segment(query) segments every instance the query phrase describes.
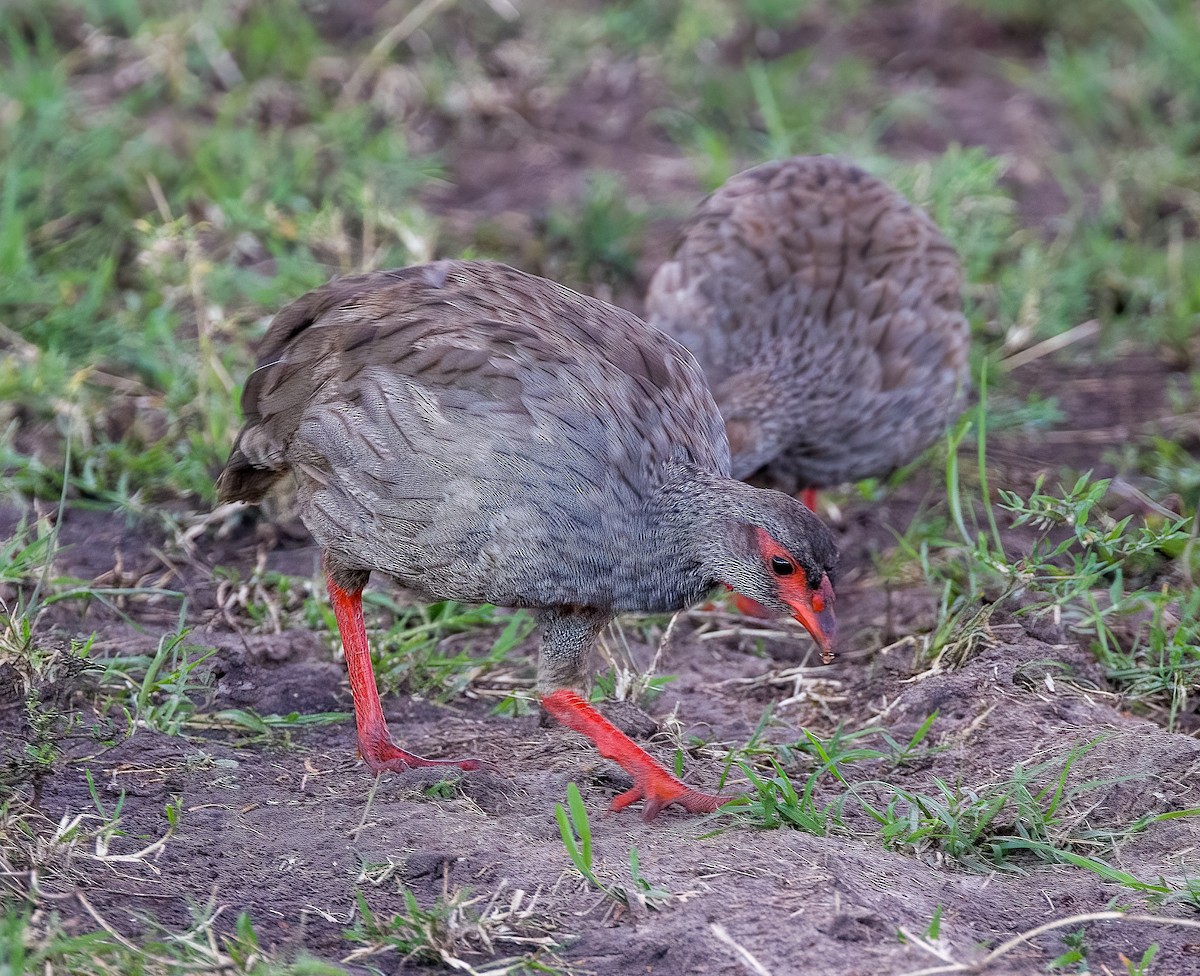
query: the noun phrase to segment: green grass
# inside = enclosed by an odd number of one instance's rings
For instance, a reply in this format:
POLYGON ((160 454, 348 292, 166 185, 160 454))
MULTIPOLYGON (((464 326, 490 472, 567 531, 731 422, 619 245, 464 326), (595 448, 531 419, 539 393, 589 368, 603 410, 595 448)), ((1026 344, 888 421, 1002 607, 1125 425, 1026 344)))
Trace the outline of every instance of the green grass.
MULTIPOLYGON (((1067 212, 1040 226, 1021 225, 1013 189, 1020 161, 954 145, 939 154, 891 151, 935 112, 917 74, 899 92, 868 59, 780 41, 808 17, 843 26, 874 14, 863 2, 796 5, 777 0, 604 4, 507 20, 496 5, 448 5, 378 61, 365 60, 378 35, 355 44, 329 42, 301 0, 236 5, 152 0, 10 3, 0 28, 0 504, 57 501, 110 511, 115 519, 161 519, 175 543, 214 498, 212 485, 240 421, 236 394, 271 314, 330 275, 459 254, 447 240, 602 295, 634 295, 655 223, 686 214, 694 199, 659 199, 625 173, 619 151, 580 181, 579 197, 552 195, 513 232, 504 214, 452 232, 426 208, 459 148, 511 148, 582 92, 636 78, 647 130, 683 156, 705 191, 747 164, 796 152, 848 152, 929 211, 963 256, 979 408, 937 450, 888 482, 860 485, 862 498, 879 498, 932 464, 942 470, 924 508, 875 565, 878 584, 926 587, 938 600, 918 665, 963 666, 982 648, 995 612, 1053 616, 1089 648, 1125 708, 1170 730, 1192 728, 1200 673, 1199 478, 1193 430, 1200 380, 1180 377, 1166 425, 1134 432, 1104 458, 1149 501, 1130 517, 1117 480, 1051 470, 1017 491, 993 461, 997 440, 1071 423, 1054 389, 1028 392, 1011 357, 1094 319, 1097 347, 1068 347, 1068 356, 1101 358, 1117 373, 1130 350, 1157 350, 1183 366, 1194 365, 1200 302, 1200 28, 1189 0, 1103 0, 1094 6, 1014 0, 969 0, 1039 54, 998 64, 1007 77, 1043 101, 1061 139, 1042 164, 1067 194, 1067 212)), ((840 836, 975 871, 1027 872, 1067 864, 1151 904, 1200 902, 1194 879, 1146 877, 1120 860, 1124 841, 1196 810, 1160 812, 1115 825, 1092 826, 1083 814, 1102 784, 1075 775, 1080 752, 1018 763, 989 779, 916 777, 943 749, 936 712, 903 737, 880 725, 805 732, 782 744, 770 711, 744 747, 726 751, 726 772, 749 778, 748 798, 723 810, 716 829, 789 827, 840 836)), ((179 736, 221 733, 243 747, 286 746, 301 727, 347 720, 341 713, 270 715, 211 706, 206 644, 185 611, 139 655, 97 651, 97 634, 52 641, 44 620, 98 603, 136 620, 129 601, 180 599, 175 591, 105 586, 59 574, 54 520, 42 517, 0 541, 0 664, 17 676, 29 733, 0 769, 3 787, 37 786, 62 765, 66 737, 84 732, 103 744, 146 729, 179 736)), ((525 714, 529 700, 505 690, 529 678, 530 616, 454 604, 404 607, 382 589, 367 594, 379 687, 444 703, 462 695, 498 694, 497 712, 525 714)), ((178 932, 149 925, 139 945, 23 901, 5 911, 0 937, 11 966, 48 973, 343 973, 336 965, 264 951, 248 916, 218 939, 210 912, 178 932)), ((451 890, 425 902, 405 888, 403 912, 373 915, 365 895, 346 943, 365 960, 479 961, 492 934, 510 925, 541 944, 510 957, 515 971, 554 972, 555 925, 451 890)), ((222 607, 249 631, 336 630, 319 585, 262 569, 218 573, 222 607)), ((618 874, 595 854, 587 815, 572 785, 557 819, 568 859, 589 883, 623 906, 666 907, 673 897, 642 876, 636 847, 622 848, 618 874)), ((659 692, 669 677, 637 675, 619 640, 598 692, 632 698, 659 692)), ((97 803, 50 854, 117 838, 121 809, 97 803)), ((8 804, 0 828, 28 863, 55 828, 8 804)), ((1082 935, 1055 962, 1063 969, 1087 962, 1082 935)), ((1154 945, 1126 969, 1153 972, 1154 945)), ((1061 661, 1042 670, 1071 680, 1061 661)), ((940 914, 923 935, 938 940, 940 914)))
MULTIPOLYGON (((110 502, 135 494, 212 501, 212 477, 226 454, 237 418, 233 376, 242 373, 265 313, 335 273, 428 257, 429 222, 412 197, 438 170, 433 162, 408 153, 401 133, 367 105, 344 109, 311 70, 311 60, 325 52, 308 20, 283 2, 251 7, 239 21, 218 4, 184 17, 140 17, 138 4, 93 4, 91 12, 114 29, 107 54, 59 46, 48 9, 29 6, 0 33, 0 61, 12 124, 0 131, 0 315, 23 355, 0 366, 0 400, 22 403, 26 426, 55 424, 76 448, 66 477, 75 493, 110 502), (139 82, 96 107, 86 102, 73 81, 94 71, 111 70, 113 61, 138 75, 139 82), (270 122, 272 93, 285 101, 288 125, 270 122), (228 58, 236 71, 222 80, 213 73, 228 58)), ((16 491, 54 491, 58 465, 16 449, 8 439, 3 463, 16 491)))
POLYGON ((471 896, 470 892, 462 888, 438 897, 426 908, 409 888, 400 886, 404 910, 385 917, 375 914, 363 892, 356 892, 357 918, 355 925, 344 933, 346 940, 358 946, 345 957, 347 962, 385 965, 388 958, 438 965, 454 970, 478 972, 469 961, 487 957, 489 974, 560 974, 554 954, 556 923, 535 909, 536 898, 528 899, 523 891, 512 892, 507 902, 471 896), (520 955, 495 958, 496 952, 514 948, 525 949, 520 955))
POLYGON ((540 272, 556 280, 571 280, 586 283, 593 293, 599 288, 621 289, 632 284, 646 216, 645 201, 630 202, 628 188, 619 174, 600 170, 591 173, 579 205, 568 208, 561 206, 552 209, 547 218, 545 232, 546 261, 540 272))
MULTIPOLYGON (((1200 818, 1200 808, 1144 814, 1124 824, 1092 827, 1088 819, 1096 793, 1118 781, 1079 777, 1073 767, 1094 748, 1103 748, 1102 738, 1076 747, 1048 760, 1016 763, 1007 777, 973 783, 933 780, 934 792, 905 787, 877 775, 893 773, 910 759, 935 724, 932 714, 902 747, 886 729, 870 728, 823 742, 811 732, 793 746, 777 746, 739 764, 752 785, 745 799, 724 806, 718 815, 761 829, 791 828, 819 836, 835 835, 872 839, 887 848, 927 859, 935 857, 969 871, 1027 873, 1044 864, 1072 865, 1126 891, 1143 896, 1152 905, 1179 902, 1200 908, 1200 881, 1190 877, 1144 877, 1121 866, 1120 846, 1137 835, 1169 821, 1200 818), (882 749, 865 745, 871 738, 881 742, 882 749), (801 783, 797 776, 802 765, 808 766, 801 783)), ((1155 774, 1149 770, 1123 779, 1148 780, 1155 774)))
POLYGON ((211 931, 213 916, 200 916, 190 928, 174 931, 155 925, 139 946, 103 927, 81 933, 56 912, 44 913, 35 923, 27 911, 6 905, 0 918, 0 958, 10 973, 38 973, 47 976, 187 976, 191 974, 233 974, 237 976, 345 976, 349 970, 302 954, 291 960, 263 951, 249 916, 243 913, 237 920, 235 935, 214 936, 211 931))
POLYGON ((1200 597, 1189 581, 1199 565, 1194 548, 1195 510, 1184 516, 1111 517, 1106 509, 1112 482, 1085 474, 1050 491, 1040 475, 1027 496, 999 487, 993 495, 987 482, 986 410, 977 410, 950 433, 944 480, 949 512, 940 518, 923 512, 898 540, 897 552, 878 564, 883 573, 901 577, 919 566, 927 582, 942 593, 937 629, 926 640, 927 655, 960 664, 978 648, 977 636, 996 606, 1004 606, 1019 615, 1052 615, 1092 648, 1111 679, 1135 708, 1162 717, 1167 728, 1175 728, 1200 675, 1200 597), (1011 530, 1027 529, 1019 550, 1006 541, 1011 530), (974 439, 974 464, 966 464, 961 445, 974 439))
POLYGON ((1104 4, 1120 27, 1081 44, 1069 29, 1049 34, 1046 42, 1047 64, 1043 74, 1020 72, 1017 76, 1061 111, 1071 150, 1057 161, 1056 172, 1073 198, 1074 209, 1055 250, 1050 269, 1090 301, 1089 313, 1106 325, 1110 338, 1151 338, 1174 345, 1183 355, 1200 313, 1200 297, 1193 279, 1182 272, 1197 259, 1194 225, 1199 214, 1200 169, 1194 158, 1199 132, 1200 74, 1194 52, 1200 47, 1200 32, 1191 6, 1175 0, 1123 0, 1104 4))
MULTIPOLYGON (((510 655, 534 630, 535 622, 532 616, 522 611, 504 613, 489 605, 469 606, 447 601, 426 605, 402 607, 385 591, 368 592, 364 602, 387 610, 391 615, 391 622, 373 630, 373 661, 377 682, 382 693, 406 692, 443 703, 457 696, 509 662, 510 655)), ((336 633, 331 610, 327 610, 331 631, 336 633)))
POLYGON ((111 587, 57 574, 54 566, 60 553, 58 531, 43 520, 32 526, 20 523, 11 537, 0 542, 0 584, 9 586, 13 595, 0 622, 0 667, 8 672, 24 709, 26 730, 19 749, 6 752, 0 765, 0 788, 32 783, 35 791, 59 762, 64 736, 80 734, 107 745, 146 729, 170 735, 188 735, 202 729, 221 729, 237 733, 247 743, 288 742, 289 731, 306 726, 345 721, 346 713, 317 713, 262 716, 245 709, 211 710, 211 647, 189 640, 188 606, 180 592, 154 587, 111 587), (84 612, 95 602, 136 627, 136 600, 180 600, 177 628, 162 633, 152 651, 146 654, 111 654, 98 644, 96 632, 68 639, 42 634, 38 624, 41 615, 55 607, 74 606, 84 612))
POLYGON ((648 910, 657 910, 667 907, 674 897, 672 893, 648 881, 641 872, 637 846, 631 845, 628 852, 630 884, 605 883, 598 875, 599 868, 596 862, 591 825, 587 810, 577 786, 572 781, 567 788, 567 806, 555 803, 555 815, 562 841, 571 862, 582 877, 609 899, 622 906, 648 910))

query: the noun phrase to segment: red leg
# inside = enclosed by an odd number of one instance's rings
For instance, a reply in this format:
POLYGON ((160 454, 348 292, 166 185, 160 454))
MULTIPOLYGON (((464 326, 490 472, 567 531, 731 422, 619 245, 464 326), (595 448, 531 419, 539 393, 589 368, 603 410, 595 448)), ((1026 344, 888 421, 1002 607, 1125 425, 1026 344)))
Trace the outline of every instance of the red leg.
MULTIPOLYGON (((743 615, 763 619, 774 619, 778 614, 764 607, 756 601, 732 590, 727 584, 722 584, 727 590, 733 593, 733 604, 737 612, 743 615)), ((711 602, 701 606, 702 610, 712 610, 717 608, 717 604, 711 602)))
POLYGON ((816 512, 818 497, 817 488, 807 487, 801 491, 801 500, 804 505, 812 511, 816 512))
POLYGON ((373 671, 362 610, 361 591, 350 592, 343 590, 328 576, 327 584, 343 644, 355 708, 359 750, 366 764, 376 773, 426 766, 455 766, 464 770, 478 769, 485 765, 479 760, 430 760, 404 751, 392 742, 383 713, 373 671))
POLYGON ((772 619, 780 615, 768 609, 754 600, 741 594, 735 593, 733 602, 738 611, 743 615, 763 619, 772 619))
POLYGON ((602 716, 575 692, 564 689, 543 696, 542 703, 547 712, 565 725, 591 739, 596 745, 601 756, 613 760, 623 767, 634 779, 634 787, 614 798, 611 805, 613 812, 623 809, 639 799, 645 799, 644 819, 650 821, 667 805, 676 801, 690 813, 711 813, 733 798, 705 794, 688 787, 668 772, 627 736, 602 716))

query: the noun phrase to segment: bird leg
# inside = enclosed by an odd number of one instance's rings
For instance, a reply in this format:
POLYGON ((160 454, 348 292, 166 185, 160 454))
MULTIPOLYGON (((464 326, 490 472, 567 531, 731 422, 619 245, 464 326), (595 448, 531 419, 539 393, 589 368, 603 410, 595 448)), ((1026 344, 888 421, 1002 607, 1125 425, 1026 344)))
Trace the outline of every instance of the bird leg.
POLYGON ((756 601, 739 593, 734 592, 733 601, 736 610, 743 615, 760 619, 774 619, 778 614, 766 608, 756 601))
POLYGON ((348 573, 340 571, 327 560, 327 584, 344 649, 355 708, 359 751, 369 768, 376 773, 428 766, 455 766, 464 770, 480 769, 484 764, 477 759, 454 760, 431 760, 407 752, 396 746, 392 740, 384 717, 373 671, 363 615, 361 594, 366 574, 358 574, 357 587, 343 588, 335 577, 349 577, 348 573))
POLYGON ((604 717, 575 691, 561 685, 581 686, 588 652, 599 633, 610 619, 610 615, 591 612, 574 614, 548 614, 543 618, 545 626, 539 670, 539 685, 542 690, 542 705, 546 712, 563 724, 591 739, 602 757, 616 761, 633 779, 635 786, 611 800, 611 810, 618 811, 644 798, 643 818, 650 821, 667 805, 677 802, 691 813, 711 813, 729 799, 702 793, 685 785, 604 717))
POLYGON ((661 810, 676 801, 690 813, 712 813, 731 798, 709 795, 688 787, 659 764, 631 739, 606 719, 577 693, 568 689, 560 689, 542 696, 543 707, 561 723, 591 739, 602 757, 615 761, 632 776, 635 786, 611 800, 611 810, 619 811, 640 799, 646 799, 642 817, 648 821, 654 819, 661 810))
POLYGON ((800 498, 803 504, 811 511, 816 512, 818 500, 818 492, 816 488, 812 487, 805 487, 800 494, 800 498))

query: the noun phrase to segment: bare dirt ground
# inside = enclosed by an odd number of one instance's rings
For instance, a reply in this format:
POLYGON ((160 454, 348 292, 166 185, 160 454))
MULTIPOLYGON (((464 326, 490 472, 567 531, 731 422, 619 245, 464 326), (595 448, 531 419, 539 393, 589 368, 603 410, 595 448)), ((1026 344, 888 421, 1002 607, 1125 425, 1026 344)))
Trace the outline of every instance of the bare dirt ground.
MULTIPOLYGON (((352 722, 289 733, 265 744, 227 731, 181 737, 141 731, 101 748, 113 722, 88 710, 86 673, 53 690, 78 711, 64 741, 64 759, 39 786, 38 806, 50 821, 93 810, 86 774, 108 806, 125 796, 118 854, 140 850, 164 834, 166 803, 180 801, 180 828, 157 856, 129 864, 74 861, 59 894, 81 891, 91 909, 123 933, 143 931, 147 916, 168 927, 185 927, 199 904, 219 906, 216 931, 229 931, 240 911, 251 913, 264 944, 344 961, 358 887, 379 918, 401 910, 400 883, 427 905, 456 888, 505 904, 520 891, 531 911, 505 929, 515 939, 549 937, 563 945, 544 961, 593 973, 739 973, 754 971, 717 934, 717 925, 772 973, 876 974, 916 971, 939 960, 897 935, 920 936, 940 907, 946 954, 962 963, 1050 919, 1137 903, 1082 868, 1040 866, 1031 854, 1023 874, 965 872, 933 858, 889 853, 877 841, 753 829, 732 816, 702 821, 671 812, 647 825, 633 812, 603 814, 621 776, 571 732, 540 728, 536 714, 514 719, 493 716, 488 675, 445 707, 396 695, 384 700, 391 727, 419 754, 481 756, 495 769, 456 777, 448 788, 425 771, 373 780, 352 752, 352 722), (622 908, 594 890, 570 867, 553 813, 569 782, 578 783, 590 812, 599 876, 628 884, 628 850, 636 845, 643 876, 675 896, 657 910, 622 908)), ((1052 625, 994 615, 973 658, 960 668, 915 674, 914 653, 934 614, 933 598, 919 589, 880 592, 865 554, 887 544, 886 524, 903 524, 922 492, 918 478, 879 506, 848 505, 839 537, 849 566, 838 600, 845 637, 836 663, 821 668, 805 638, 739 636, 721 614, 700 612, 683 619, 660 669, 677 677, 646 714, 630 705, 614 710, 624 727, 668 760, 677 730, 719 744, 746 744, 769 704, 775 717, 766 741, 796 742, 808 728, 824 739, 837 729, 882 724, 902 740, 936 710, 932 732, 910 762, 898 767, 873 759, 854 772, 930 794, 937 783, 985 783, 1008 778, 1016 764, 1050 763, 1037 785, 1052 784, 1068 749, 1095 743, 1070 773, 1070 782, 1101 781, 1076 812, 1096 831, 1119 830, 1143 815, 1199 806, 1200 743, 1126 714, 1090 655, 1052 625)), ((61 521, 61 574, 127 586, 164 586, 186 594, 190 644, 218 649, 204 664, 200 714, 241 707, 263 715, 351 710, 349 691, 328 642, 303 629, 255 634, 245 618, 218 605, 212 566, 253 567, 262 544, 247 525, 226 542, 202 539, 192 553, 163 554, 164 540, 151 529, 123 526, 107 514, 69 509, 61 521)), ((63 639, 98 632, 96 654, 151 654, 178 620, 178 598, 127 598, 120 607, 51 608, 48 626, 63 639)), ((1150 923, 1089 925, 1090 962, 1114 972, 1156 942, 1161 973, 1200 972, 1200 936, 1150 923)), ((1122 868, 1146 880, 1200 871, 1194 826, 1166 821, 1121 846, 1122 868)), ((988 967, 988 973, 1040 972, 1075 927, 1033 938, 988 967)), ((314 580, 319 560, 314 547, 292 541, 266 551, 267 567, 314 580)), ((686 779, 711 789, 722 775, 723 748, 686 752, 686 779)), ((352 971, 419 972, 429 967, 392 954, 349 962, 352 971)), ((0 705, 0 727, 8 737, 25 733, 21 703, 13 696, 0 705)), ((655 648, 624 628, 637 663, 648 667, 655 648)), ((66 898, 61 905, 83 929, 95 921, 66 898)), ((870 829, 852 803, 845 808, 846 823, 870 829)), ((1012 443, 1010 457, 1035 455, 1041 446, 1012 443)), ((800 783, 814 765, 801 759, 791 776, 800 783)), ((525 945, 500 942, 499 955, 520 954, 525 945)), ((817 795, 838 793, 824 780, 817 795)), ((735 773, 726 791, 745 785, 735 773)))
MULTIPOLYGON (((504 908, 523 892, 490 952, 468 939, 460 954, 479 969, 547 938, 540 962, 579 974, 890 974, 979 959, 1008 940, 1056 918, 1141 905, 1139 898, 1079 867, 1044 865, 1031 853, 1019 872, 966 871, 937 856, 890 852, 876 838, 759 830, 731 814, 700 820, 671 811, 647 825, 632 811, 604 815, 622 777, 572 732, 491 712, 513 675, 532 684, 534 646, 527 642, 525 660, 498 682, 486 672, 445 706, 395 694, 383 702, 395 735, 418 754, 484 757, 494 769, 449 779, 417 772, 374 780, 354 755, 352 720, 258 738, 226 728, 174 737, 139 729, 125 737, 120 716, 95 714, 86 671, 43 690, 64 708, 63 758, 23 794, 51 822, 95 809, 87 777, 105 805, 124 797, 117 854, 139 851, 167 832, 166 805, 178 799, 179 825, 160 852, 133 862, 76 858, 45 889, 78 931, 94 930, 97 917, 132 938, 149 924, 186 927, 198 906, 217 906, 216 932, 230 932, 240 911, 251 914, 264 947, 307 951, 357 972, 416 973, 439 965, 392 952, 354 958, 343 933, 355 923, 357 888, 380 920, 404 910, 403 885, 425 906, 458 888, 504 908), (621 907, 580 878, 567 857, 553 811, 574 781, 590 811, 599 877, 629 885, 628 849, 637 846, 642 876, 672 895, 656 907, 621 907), (933 947, 916 944, 940 909, 942 941, 933 947)), ((710 789, 722 778, 725 748, 750 742, 768 705, 774 710, 766 742, 794 742, 878 723, 902 740, 937 711, 930 734, 904 763, 864 759, 854 773, 936 796, 939 782, 983 784, 1044 763, 1036 785, 1052 785, 1069 750, 1092 744, 1067 775, 1070 783, 1095 782, 1070 813, 1097 831, 1121 831, 1144 814, 1200 807, 1200 742, 1129 714, 1091 657, 1056 623, 993 613, 963 665, 930 672, 915 657, 935 616, 936 598, 921 587, 881 589, 872 562, 929 496, 931 477, 920 473, 882 502, 843 501, 837 525, 847 571, 839 591, 840 654, 825 668, 799 633, 763 637, 715 611, 684 616, 659 669, 677 677, 648 708, 614 707, 615 719, 665 761, 682 741, 686 780, 710 789)), ((113 586, 164 586, 185 596, 124 596, 117 604, 64 602, 47 608, 40 627, 58 641, 98 634, 92 656, 152 654, 183 613, 190 644, 217 649, 198 669, 197 714, 249 708, 261 715, 352 710, 349 690, 331 639, 298 627, 271 634, 218 594, 215 566, 235 567, 246 578, 258 562, 307 582, 317 578, 318 554, 301 535, 265 533, 252 516, 179 547, 152 525, 127 525, 115 514, 69 507, 62 515, 56 573, 113 586)), ((888 22, 844 31, 828 41, 867 55, 899 87, 913 71, 936 76, 941 121, 889 135, 888 151, 915 157, 958 139, 1007 153, 1024 220, 1044 225, 1063 204, 1037 153, 1056 138, 1041 108, 996 72, 988 55, 1025 44, 962 12, 931 21, 893 11, 888 22)), ((596 164, 625 170, 652 196, 689 201, 698 192, 689 173, 637 106, 650 101, 633 80, 619 101, 630 115, 597 135, 586 120, 611 118, 613 94, 602 84, 522 127, 519 140, 494 131, 454 139, 450 187, 434 203, 449 227, 508 213, 518 225, 556 194, 575 195, 583 173, 596 164), (564 135, 563 112, 579 124, 564 135)), ((1016 389, 1057 392, 1066 417, 1043 438, 996 437, 993 457, 1004 486, 1026 491, 1038 473, 1104 468, 1105 451, 1154 429, 1170 413, 1168 388, 1182 378, 1149 353, 1096 367, 1079 348, 1015 373, 1016 389), (1100 410, 1090 393, 1099 382, 1110 392, 1100 410)), ((1117 973, 1157 942, 1156 973, 1200 973, 1200 932, 1145 921, 1082 923, 1031 937, 988 964, 988 973, 1038 973, 1064 951, 1064 936, 1085 927, 1092 971, 1117 973)), ((1200 837, 1190 820, 1156 822, 1119 847, 1120 868, 1145 880, 1200 873, 1200 837)), ((0 737, 15 745, 32 736, 19 695, 0 675, 0 737)), ((648 234, 647 274, 671 238, 669 219, 648 234)), ((656 648, 629 625, 623 629, 639 666, 648 666, 656 648)), ((815 767, 812 757, 795 752, 791 779, 800 784, 815 767)), ((871 822, 849 801, 844 820, 866 832, 871 822)), ((818 784, 818 801, 845 793, 826 775, 818 784)), ((5 509, 0 526, 6 536, 23 513, 5 509)), ((482 655, 494 634, 484 632, 471 645, 482 655)), ((1153 910, 1187 917, 1188 909, 1166 904, 1153 910)), ((725 791, 745 788, 735 769, 725 791)))

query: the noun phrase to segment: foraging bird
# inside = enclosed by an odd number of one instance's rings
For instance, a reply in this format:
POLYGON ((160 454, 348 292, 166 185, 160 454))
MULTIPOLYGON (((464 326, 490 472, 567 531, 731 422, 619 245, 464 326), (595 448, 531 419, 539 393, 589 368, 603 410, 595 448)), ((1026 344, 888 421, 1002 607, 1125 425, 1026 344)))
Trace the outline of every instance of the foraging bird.
POLYGON ((830 658, 835 628, 832 583, 838 553, 829 532, 805 506, 784 494, 731 480, 724 426, 697 364, 685 349, 635 316, 498 263, 446 262, 338 279, 288 305, 273 321, 241 400, 246 421, 218 483, 220 499, 257 501, 288 471, 296 477, 301 516, 320 546, 355 700, 359 750, 372 771, 445 764, 476 769, 478 760, 430 760, 405 752, 390 739, 373 676, 360 593, 375 570, 430 598, 533 608, 544 626, 537 681, 546 711, 588 738, 631 774, 635 786, 612 801, 616 810, 644 797, 647 820, 672 801, 694 812, 713 810, 724 800, 687 788, 581 698, 589 649, 617 612, 670 612, 690 605, 721 581, 779 614, 795 615, 830 658))
POLYGON ((647 321, 684 344, 700 362, 726 424, 735 479, 758 478, 792 493, 804 488, 811 506, 818 488, 885 474, 907 463, 936 440, 961 409, 968 368, 969 327, 962 310, 962 272, 955 252, 928 216, 882 182, 841 158, 817 156, 770 162, 738 174, 707 198, 686 225, 672 258, 656 271, 647 294, 647 321))

